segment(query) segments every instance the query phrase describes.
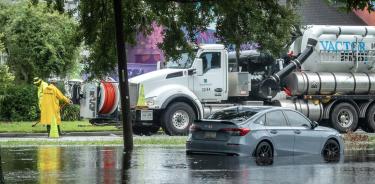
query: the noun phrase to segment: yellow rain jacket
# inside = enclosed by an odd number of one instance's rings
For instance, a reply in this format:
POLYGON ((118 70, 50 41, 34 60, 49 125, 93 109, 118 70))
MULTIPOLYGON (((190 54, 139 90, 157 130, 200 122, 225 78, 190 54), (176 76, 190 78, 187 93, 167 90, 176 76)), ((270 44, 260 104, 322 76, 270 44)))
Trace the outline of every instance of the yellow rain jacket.
POLYGON ((38 97, 39 105, 39 109, 41 109, 41 101, 43 96, 43 92, 44 90, 48 85, 46 82, 42 81, 41 82, 41 83, 38 87, 38 95, 37 93, 38 97))
POLYGON ((43 97, 41 100, 41 119, 40 123, 43 125, 50 125, 54 116, 58 125, 62 124, 61 123, 60 110, 59 102, 60 100, 66 102, 64 103, 68 103, 71 101, 61 93, 61 91, 52 84, 51 84, 45 88, 43 92, 43 97))

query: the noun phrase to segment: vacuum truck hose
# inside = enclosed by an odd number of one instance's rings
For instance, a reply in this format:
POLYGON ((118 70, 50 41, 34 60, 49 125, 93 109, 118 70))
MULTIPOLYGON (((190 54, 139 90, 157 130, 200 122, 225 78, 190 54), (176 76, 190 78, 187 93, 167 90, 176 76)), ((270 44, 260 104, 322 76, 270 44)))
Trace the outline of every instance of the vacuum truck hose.
POLYGON ((301 67, 301 66, 304 62, 312 53, 317 43, 316 39, 309 38, 305 49, 297 58, 293 60, 284 68, 275 74, 261 82, 261 84, 259 89, 258 96, 265 99, 270 99, 274 97, 280 89, 280 81, 296 69, 301 67))
POLYGON ((103 107, 99 110, 99 113, 104 114, 108 114, 111 110, 115 104, 115 102, 116 94, 115 89, 112 83, 108 82, 105 82, 103 81, 101 82, 104 87, 104 92, 105 94, 103 107))

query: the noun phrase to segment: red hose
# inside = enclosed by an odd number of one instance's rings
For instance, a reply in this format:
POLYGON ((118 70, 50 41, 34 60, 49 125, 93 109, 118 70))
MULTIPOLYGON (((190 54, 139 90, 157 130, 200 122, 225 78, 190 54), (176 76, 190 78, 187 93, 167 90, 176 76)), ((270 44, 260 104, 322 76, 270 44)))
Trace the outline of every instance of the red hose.
POLYGON ((109 86, 108 90, 108 94, 111 94, 109 95, 108 96, 108 106, 106 108, 106 112, 104 113, 109 113, 114 105, 116 104, 114 104, 115 102, 115 91, 114 87, 112 83, 107 83, 108 87, 109 86))
POLYGON ((116 97, 115 89, 112 83, 110 83, 102 81, 103 87, 104 87, 105 99, 102 100, 104 100, 103 107, 101 108, 99 112, 102 114, 108 114, 111 110, 114 105, 115 101, 115 95, 116 97))
POLYGON ((103 106, 100 112, 100 113, 104 114, 106 111, 108 104, 108 96, 110 95, 108 91, 108 87, 107 83, 103 82, 105 97, 103 100, 104 100, 103 106))

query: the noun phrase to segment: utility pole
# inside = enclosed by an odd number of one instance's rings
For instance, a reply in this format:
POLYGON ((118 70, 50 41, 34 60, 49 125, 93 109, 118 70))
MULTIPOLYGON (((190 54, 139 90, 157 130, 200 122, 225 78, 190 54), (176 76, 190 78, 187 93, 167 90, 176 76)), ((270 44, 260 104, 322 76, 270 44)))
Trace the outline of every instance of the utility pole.
POLYGON ((125 46, 125 42, 123 28, 122 5, 122 0, 113 0, 113 5, 115 17, 116 31, 117 52, 118 62, 118 67, 119 81, 121 100, 121 106, 123 126, 123 139, 125 152, 129 152, 133 150, 133 140, 132 123, 130 111, 130 105, 129 96, 127 66, 125 46))

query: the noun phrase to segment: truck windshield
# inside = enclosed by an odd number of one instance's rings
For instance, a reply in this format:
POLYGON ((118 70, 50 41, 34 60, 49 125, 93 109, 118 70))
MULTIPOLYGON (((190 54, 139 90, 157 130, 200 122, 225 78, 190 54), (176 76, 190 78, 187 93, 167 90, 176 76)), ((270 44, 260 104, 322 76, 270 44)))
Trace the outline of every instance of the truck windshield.
POLYGON ((181 69, 186 68, 190 68, 193 63, 196 52, 191 53, 187 53, 181 53, 180 57, 177 59, 175 60, 171 60, 173 59, 167 61, 166 66, 168 68, 176 68, 181 69))
POLYGON ((251 110, 253 109, 244 108, 238 107, 240 108, 233 108, 222 110, 217 111, 209 116, 207 119, 218 120, 230 120, 234 121, 241 122, 245 121, 249 119, 257 113, 258 113, 258 110, 251 110))

